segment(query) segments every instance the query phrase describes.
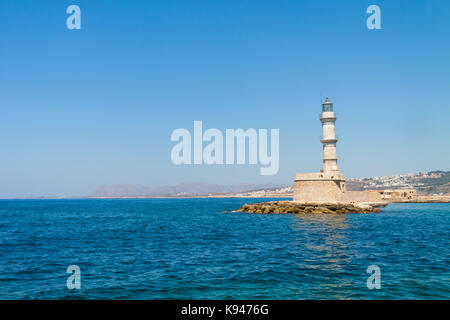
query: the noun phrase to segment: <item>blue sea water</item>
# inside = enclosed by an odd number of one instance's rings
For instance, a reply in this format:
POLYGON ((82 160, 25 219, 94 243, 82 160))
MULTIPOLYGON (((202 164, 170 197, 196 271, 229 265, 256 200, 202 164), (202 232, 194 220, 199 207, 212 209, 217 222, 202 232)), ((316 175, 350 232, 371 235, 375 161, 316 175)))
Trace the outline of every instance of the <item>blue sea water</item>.
POLYGON ((263 201, 268 199, 141 199, 133 200, 0 200, 0 299, 450 299, 450 204, 391 204, 378 214, 323 215, 319 214, 289 215, 267 215, 240 213, 224 213, 238 208, 244 203, 263 201), (78 265, 81 270, 81 290, 69 290, 66 286, 67 275, 66 270, 69 265, 78 265), (369 276, 365 270, 371 265, 379 265, 381 272, 381 289, 368 290, 366 283, 369 276))

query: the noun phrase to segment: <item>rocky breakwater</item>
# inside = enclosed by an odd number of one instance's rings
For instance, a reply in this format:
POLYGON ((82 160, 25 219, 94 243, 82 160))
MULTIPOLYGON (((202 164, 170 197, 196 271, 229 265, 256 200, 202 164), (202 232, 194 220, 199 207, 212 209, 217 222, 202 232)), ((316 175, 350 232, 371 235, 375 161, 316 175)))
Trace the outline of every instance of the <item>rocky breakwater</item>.
POLYGON ((386 206, 386 203, 371 203, 373 204, 365 203, 301 203, 290 201, 271 201, 273 202, 268 202, 249 204, 244 204, 241 208, 237 210, 238 212, 259 213, 265 214, 276 213, 282 214, 287 213, 292 213, 296 214, 303 213, 327 213, 334 214, 357 213, 373 213, 380 212, 380 207, 386 206))

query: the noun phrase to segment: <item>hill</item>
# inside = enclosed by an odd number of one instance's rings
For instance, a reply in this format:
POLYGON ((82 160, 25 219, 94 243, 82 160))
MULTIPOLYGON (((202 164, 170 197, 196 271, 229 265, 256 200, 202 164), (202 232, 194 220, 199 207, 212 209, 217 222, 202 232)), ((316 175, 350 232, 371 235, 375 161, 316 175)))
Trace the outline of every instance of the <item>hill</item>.
POLYGON ((401 189, 405 188, 417 190, 419 194, 426 195, 443 195, 450 194, 450 171, 432 171, 425 173, 408 174, 382 177, 365 178, 347 179, 347 190, 361 190, 370 189, 374 190, 381 189, 401 189))

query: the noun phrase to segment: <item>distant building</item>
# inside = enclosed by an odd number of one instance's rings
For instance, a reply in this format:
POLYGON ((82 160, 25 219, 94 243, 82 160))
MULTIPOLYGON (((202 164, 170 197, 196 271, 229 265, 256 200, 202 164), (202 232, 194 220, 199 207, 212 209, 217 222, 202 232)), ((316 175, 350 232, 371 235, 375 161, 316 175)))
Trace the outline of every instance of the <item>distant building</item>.
POLYGON ((383 200, 396 201, 404 201, 408 200, 413 201, 417 200, 418 197, 417 190, 413 189, 390 189, 388 190, 373 190, 373 192, 377 192, 380 193, 381 197, 383 200))
POLYGON ((362 191, 347 191, 345 174, 340 173, 337 162, 336 144, 338 140, 335 133, 335 125, 336 117, 333 110, 333 105, 327 97, 325 103, 322 104, 322 113, 320 119, 322 126, 322 135, 321 142, 323 145, 323 168, 320 172, 314 173, 301 173, 295 174, 294 181, 294 195, 293 200, 300 202, 378 202, 382 200, 380 193, 376 192, 362 191))

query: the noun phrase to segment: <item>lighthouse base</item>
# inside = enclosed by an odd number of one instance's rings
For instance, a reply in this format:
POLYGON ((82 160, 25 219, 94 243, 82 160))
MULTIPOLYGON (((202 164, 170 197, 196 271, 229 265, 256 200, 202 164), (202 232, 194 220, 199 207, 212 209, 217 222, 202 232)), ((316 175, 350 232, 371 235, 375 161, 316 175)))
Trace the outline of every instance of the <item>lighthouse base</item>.
POLYGON ((346 184, 344 175, 337 172, 335 173, 310 173, 296 174, 294 181, 294 196, 293 200, 299 202, 345 202, 346 184))
POLYGON ((347 191, 346 186, 346 181, 345 176, 339 172, 332 172, 324 173, 320 172, 318 173, 307 173, 295 174, 294 183, 294 194, 293 199, 295 202, 310 203, 331 203, 329 202, 340 203, 369 202, 382 202, 381 196, 378 192, 362 191, 347 191))

